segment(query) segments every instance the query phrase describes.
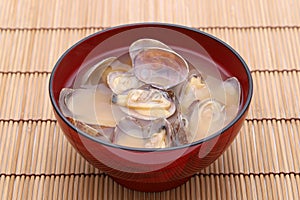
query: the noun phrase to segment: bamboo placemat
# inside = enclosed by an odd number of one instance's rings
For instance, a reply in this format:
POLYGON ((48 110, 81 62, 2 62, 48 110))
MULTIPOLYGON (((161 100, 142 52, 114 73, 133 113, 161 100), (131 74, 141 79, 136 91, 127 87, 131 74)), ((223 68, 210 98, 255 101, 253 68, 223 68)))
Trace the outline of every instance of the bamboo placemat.
POLYGON ((285 1, 261 0, 248 1, 230 0, 225 1, 169 0, 162 1, 114 0, 93 1, 67 0, 44 1, 34 0, 26 0, 20 1, 0 1, 0 175, 0 199, 156 199, 294 199, 300 199, 300 58, 300 1, 292 0, 285 1), (240 133, 227 151, 215 162, 210 166, 196 174, 184 185, 168 191, 157 193, 146 193, 129 190, 119 185, 104 173, 93 167, 74 150, 63 135, 53 115, 48 95, 48 82, 51 71, 59 56, 74 43, 88 35, 115 25, 145 21, 169 22, 194 27, 212 34, 224 40, 240 53, 250 67, 254 83, 254 94, 249 114, 240 133))

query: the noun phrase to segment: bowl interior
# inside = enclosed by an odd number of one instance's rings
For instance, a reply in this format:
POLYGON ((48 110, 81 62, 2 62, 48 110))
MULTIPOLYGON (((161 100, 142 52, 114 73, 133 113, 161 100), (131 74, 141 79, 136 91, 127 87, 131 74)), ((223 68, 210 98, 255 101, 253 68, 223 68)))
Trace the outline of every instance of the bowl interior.
MULTIPOLYGON (((68 123, 66 119, 62 114, 58 106, 59 94, 62 88, 71 86, 79 70, 92 63, 98 60, 106 58, 110 56, 119 56, 127 52, 131 43, 142 38, 149 38, 156 39, 170 46, 181 54, 195 55, 189 62, 197 63, 197 58, 199 58, 215 63, 216 68, 229 76, 235 76, 241 84, 242 88, 242 97, 240 109, 237 116, 228 126, 230 126, 244 114, 248 107, 252 96, 252 79, 248 68, 243 60, 230 46, 218 39, 206 33, 197 30, 175 25, 150 23, 152 24, 135 24, 117 27, 94 34, 80 41, 71 47, 58 61, 52 73, 50 81, 50 97, 55 110, 64 121, 68 123)), ((69 123, 70 127, 73 124, 69 123)))

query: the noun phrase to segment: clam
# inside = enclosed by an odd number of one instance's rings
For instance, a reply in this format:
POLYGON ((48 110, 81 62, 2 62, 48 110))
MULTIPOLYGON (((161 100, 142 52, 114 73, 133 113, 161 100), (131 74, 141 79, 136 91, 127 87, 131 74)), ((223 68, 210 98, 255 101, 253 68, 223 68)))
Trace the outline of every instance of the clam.
POLYGON ((111 104, 111 98, 112 92, 107 87, 102 84, 98 88, 82 89, 73 89, 65 88, 61 91, 59 99, 59 104, 62 111, 65 116, 81 122, 86 124, 95 125, 99 125, 105 127, 115 127, 119 119, 124 115, 117 105, 111 104))
POLYGON ((170 47, 163 43, 159 41, 154 39, 144 38, 145 39, 140 39, 132 43, 129 48, 129 53, 132 60, 140 51, 146 48, 157 48, 164 49, 172 51, 172 49, 170 47))
POLYGON ((185 125, 184 129, 189 132, 187 132, 188 143, 199 140, 208 136, 220 130, 225 124, 226 111, 225 110, 225 105, 220 102, 213 99, 207 99, 203 101, 196 101, 191 105, 187 114, 183 115, 183 119, 185 119, 185 125))
POLYGON ((164 148, 170 146, 170 136, 172 133, 172 128, 167 120, 161 118, 153 121, 147 121, 141 120, 128 116, 120 120, 114 132, 113 143, 125 146, 135 147, 142 148, 164 148))
POLYGON ((125 72, 131 69, 131 66, 123 63, 119 61, 117 57, 109 57, 107 58, 102 60, 87 70, 83 70, 78 73, 74 82, 74 87, 77 88, 86 88, 97 87, 99 84, 108 82, 107 81, 107 76, 110 72, 114 71, 118 71, 125 72))
POLYGON ((223 80, 208 76, 205 81, 201 75, 202 74, 195 75, 194 73, 182 87, 179 93, 179 100, 181 107, 183 113, 187 112, 190 105, 195 101, 202 101, 209 98, 214 99, 220 102, 225 105, 227 109, 236 110, 231 115, 235 115, 238 110, 240 101, 241 91, 240 84, 238 80, 234 77, 229 78, 224 81, 223 80))
POLYGON ((170 94, 168 92, 150 87, 150 88, 147 87, 145 88, 132 89, 122 94, 117 94, 113 95, 112 100, 113 103, 119 105, 123 111, 129 115, 140 119, 149 120, 154 120, 160 118, 167 118, 174 114, 176 110, 176 106, 175 104, 174 97, 170 94))
POLYGON ((173 128, 172 142, 172 146, 178 146, 186 144, 189 142, 188 139, 188 135, 189 133, 187 123, 188 125, 187 119, 183 117, 183 115, 178 114, 176 118, 171 124, 173 128))
POLYGON ((233 77, 232 77, 215 85, 213 89, 211 90, 215 91, 211 93, 211 98, 212 98, 218 101, 224 105, 225 105, 226 117, 226 121, 227 123, 231 121, 236 115, 239 109, 240 102, 241 96, 241 87, 239 82, 237 78, 233 77))
POLYGON ((101 79, 101 77, 106 68, 110 66, 109 65, 117 59, 116 57, 109 57, 105 59, 104 59, 97 63, 93 66, 87 70, 83 70, 79 72, 77 76, 75 81, 74 86, 86 88, 86 87, 97 86, 99 83, 101 79))
POLYGON ((226 105, 231 105, 238 106, 240 102, 241 94, 241 87, 239 82, 236 77, 232 77, 227 79, 223 82, 223 86, 218 88, 220 89, 219 90, 215 92, 215 98, 219 100, 221 102, 226 105), (222 93, 224 94, 226 95, 222 95, 222 93))
POLYGON ((200 101, 205 99, 210 98, 210 92, 208 87, 204 80, 200 74, 198 75, 192 74, 194 75, 191 75, 186 83, 182 86, 179 96, 179 100, 181 107, 182 112, 185 113, 186 113, 188 109, 193 102, 197 100, 201 100, 200 101))
MULTIPOLYGON (((237 114, 239 110, 240 103, 241 97, 241 87, 239 82, 236 77, 231 77, 224 81, 225 99, 226 100, 222 103, 226 105, 226 124, 228 124, 231 120, 235 119, 234 118, 237 114)), ((221 100, 220 100, 221 102, 223 101, 221 100)))
POLYGON ((184 58, 170 48, 166 45, 160 42, 155 40, 146 39, 142 39, 130 45, 129 51, 133 66, 136 77, 143 82, 161 89, 168 89, 173 87, 183 82, 186 78, 189 72, 189 68, 187 63, 184 58))
POLYGON ((114 72, 110 72, 107 77, 107 83, 111 90, 116 94, 120 94, 130 89, 142 87, 141 86, 145 84, 143 83, 137 79, 133 73, 128 72, 112 71, 114 72))
POLYGON ((77 120, 73 118, 67 117, 68 120, 76 127, 80 130, 90 135, 100 139, 103 140, 111 142, 112 140, 112 139, 114 128, 110 127, 104 127, 99 125, 95 125, 87 124, 83 122, 77 120))

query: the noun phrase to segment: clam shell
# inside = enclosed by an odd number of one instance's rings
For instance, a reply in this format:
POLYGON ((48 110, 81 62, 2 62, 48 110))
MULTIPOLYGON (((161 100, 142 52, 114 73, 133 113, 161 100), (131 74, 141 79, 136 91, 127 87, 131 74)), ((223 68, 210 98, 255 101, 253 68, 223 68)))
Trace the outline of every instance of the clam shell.
POLYGON ((121 110, 122 110, 130 116, 141 119, 146 120, 154 120, 160 118, 167 118, 173 115, 176 111, 176 107, 174 99, 165 91, 160 90, 152 88, 142 88, 138 89, 134 89, 130 90, 123 94, 113 95, 112 102, 120 106, 121 110))
POLYGON ((171 143, 170 135, 172 134, 172 128, 169 123, 166 119, 159 119, 152 121, 145 121, 128 116, 120 120, 114 132, 113 143, 124 146, 143 148, 162 148, 169 147, 171 143))
POLYGON ((224 81, 213 77, 208 76, 205 81, 200 74, 195 75, 190 76, 188 80, 182 87, 179 93, 179 100, 181 107, 182 113, 186 113, 190 105, 195 101, 202 101, 206 99, 214 99, 220 102, 226 106, 226 108, 230 108, 231 110, 235 110, 234 116, 238 110, 240 102, 241 94, 241 89, 239 81, 234 77, 229 78, 224 81))
POLYGON ((196 75, 197 74, 192 74, 182 87, 180 92, 179 93, 179 100, 181 108, 182 113, 186 113, 188 109, 193 102, 198 100, 202 101, 203 100, 211 97, 209 88, 200 74, 196 75))
POLYGON ((136 77, 143 82, 161 89, 168 89, 173 87, 183 82, 186 78, 188 76, 189 70, 188 64, 185 59, 166 45, 156 40, 146 39, 142 39, 137 41, 130 46, 129 51, 133 66, 136 77))
POLYGON ((135 56, 142 50, 146 48, 157 48, 164 49, 168 50, 173 51, 170 47, 163 43, 159 41, 154 39, 145 38, 137 40, 130 45, 129 49, 129 53, 132 60, 134 60, 135 56))
POLYGON ((107 75, 112 72, 115 71, 125 72, 131 69, 132 67, 119 61, 117 57, 109 57, 107 58, 102 60, 96 64, 89 68, 85 68, 78 73, 74 82, 74 84, 73 88, 86 88, 97 87, 99 84, 108 82, 107 81, 107 75))
POLYGON ((76 78, 74 85, 74 87, 78 87, 87 88, 91 87, 96 86, 100 83, 101 77, 106 68, 113 62, 118 58, 114 57, 110 57, 105 59, 104 59, 92 66, 91 68, 85 69, 79 72, 76 78))
POLYGON ((224 105, 225 105, 226 117, 226 124, 227 124, 232 120, 234 119, 238 112, 240 107, 241 93, 241 87, 239 82, 237 78, 233 77, 231 77, 220 83, 213 89, 214 91, 211 96, 211 98, 213 98, 224 105))
POLYGON ((111 99, 112 93, 107 87, 102 84, 98 88, 82 89, 73 89, 65 88, 61 91, 59 100, 59 104, 62 111, 65 116, 84 123, 92 125, 98 125, 106 127, 115 127, 119 119, 124 116, 123 112, 119 108, 119 107, 111 103, 111 99))
POLYGON ((215 99, 216 99, 224 104, 229 106, 230 105, 239 106, 241 97, 241 87, 239 82, 237 78, 233 77, 226 79, 223 83, 223 87, 218 88, 221 90, 225 90, 223 92, 226 95, 221 95, 219 96, 217 95, 222 93, 222 91, 217 91, 216 94, 215 99))
POLYGON ((237 78, 233 77, 231 77, 224 81, 225 99, 226 100, 222 103, 226 105, 225 110, 226 108, 226 124, 227 124, 235 118, 238 112, 240 107, 241 95, 241 87, 239 82, 237 78))
POLYGON ((183 117, 186 121, 185 122, 185 127, 188 132, 187 134, 189 143, 195 141, 202 139, 216 132, 224 127, 226 122, 226 116, 225 105, 213 99, 207 99, 203 101, 196 101, 191 105, 187 114, 183 115, 183 117))
POLYGON ((107 83, 111 90, 116 94, 120 94, 128 90, 141 87, 141 86, 145 84, 143 83, 137 79, 133 73, 127 72, 113 71, 115 72, 110 72, 107 77, 107 83))
POLYGON ((97 125, 90 125, 72 118, 68 117, 67 118, 68 120, 79 129, 84 132, 90 135, 98 138, 102 140, 104 140, 110 142, 112 141, 113 131, 114 129, 110 127, 104 127, 97 125))

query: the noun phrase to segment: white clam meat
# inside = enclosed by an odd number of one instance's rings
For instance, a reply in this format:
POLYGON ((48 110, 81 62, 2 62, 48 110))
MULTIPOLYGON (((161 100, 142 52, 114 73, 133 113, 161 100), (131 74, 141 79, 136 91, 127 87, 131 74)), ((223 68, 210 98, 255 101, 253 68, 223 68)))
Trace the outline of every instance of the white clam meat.
POLYGON ((141 86, 145 84, 143 83, 137 79, 133 73, 127 72, 113 71, 115 72, 110 72, 107 77, 107 83, 111 90, 116 94, 120 94, 130 89, 132 89, 141 87, 141 86))
POLYGON ((160 118, 167 118, 174 114, 176 110, 176 106, 173 99, 170 94, 164 91, 152 88, 141 88, 139 89, 134 89, 130 90, 124 94, 113 95, 112 102, 120 106, 124 112, 131 116, 141 119, 148 120, 152 120, 160 118))
POLYGON ((213 77, 209 77, 205 80, 199 75, 192 75, 188 80, 183 86, 180 93, 179 97, 179 101, 181 106, 182 113, 186 113, 190 105, 195 101, 202 101, 209 98, 214 99, 220 102, 225 105, 227 110, 228 109, 235 112, 230 112, 231 115, 236 115, 239 108, 241 92, 240 82, 234 77, 229 78, 224 81, 220 79, 217 79, 213 77))
POLYGON ((119 61, 117 57, 111 57, 104 59, 94 65, 87 70, 83 69, 78 73, 74 82, 74 88, 87 88, 96 87, 102 82, 106 83, 107 81, 107 76, 109 73, 114 71, 125 72, 131 69, 131 66, 123 63, 119 61))
POLYGON ((193 102, 197 100, 199 100, 201 101, 205 99, 210 98, 210 93, 209 89, 207 85, 201 76, 202 75, 192 75, 188 80, 183 86, 181 90, 179 100, 181 107, 181 111, 184 113, 186 113, 188 109, 193 102))

